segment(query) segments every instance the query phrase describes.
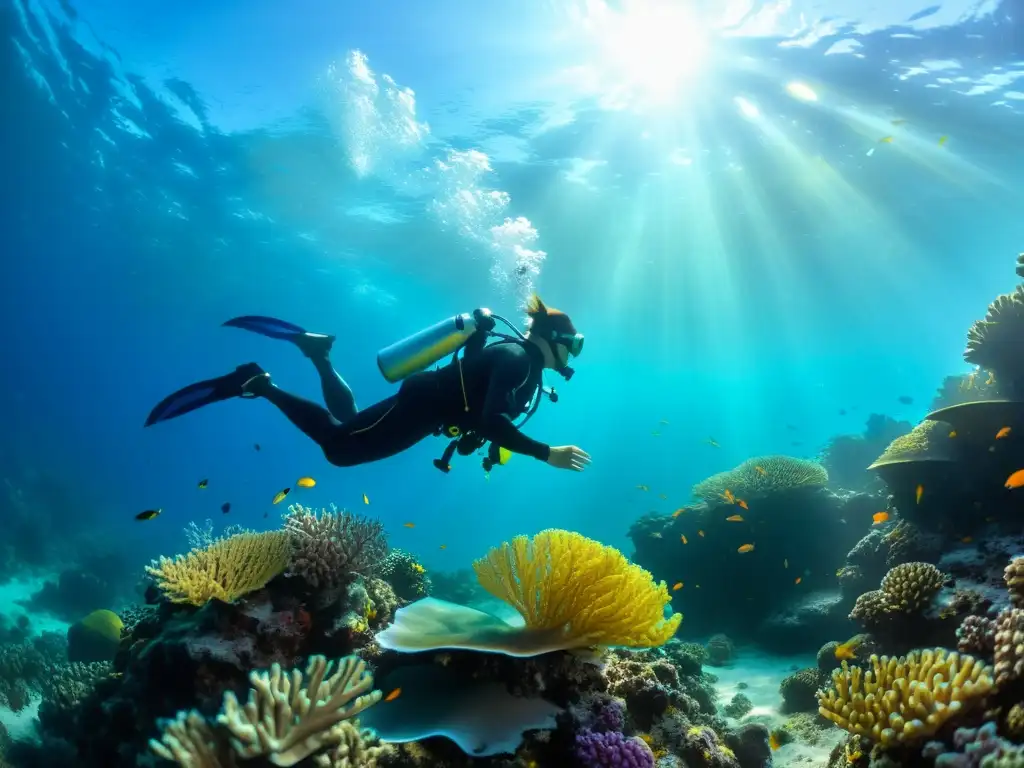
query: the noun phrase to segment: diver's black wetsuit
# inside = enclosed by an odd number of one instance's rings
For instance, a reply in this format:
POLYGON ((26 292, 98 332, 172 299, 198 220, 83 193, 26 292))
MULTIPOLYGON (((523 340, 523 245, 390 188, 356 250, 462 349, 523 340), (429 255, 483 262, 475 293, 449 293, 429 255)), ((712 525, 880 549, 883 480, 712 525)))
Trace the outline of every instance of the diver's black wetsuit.
POLYGON ((319 373, 327 408, 275 387, 269 380, 254 385, 250 391, 276 405, 298 428, 320 445, 328 461, 337 466, 351 466, 379 460, 402 452, 444 427, 457 426, 463 433, 470 432, 511 451, 547 461, 551 448, 522 434, 512 421, 526 411, 542 383, 543 354, 533 343, 499 342, 485 347, 470 356, 436 370, 414 374, 403 382, 398 393, 359 412, 345 382, 335 373, 326 357, 312 359, 319 373))

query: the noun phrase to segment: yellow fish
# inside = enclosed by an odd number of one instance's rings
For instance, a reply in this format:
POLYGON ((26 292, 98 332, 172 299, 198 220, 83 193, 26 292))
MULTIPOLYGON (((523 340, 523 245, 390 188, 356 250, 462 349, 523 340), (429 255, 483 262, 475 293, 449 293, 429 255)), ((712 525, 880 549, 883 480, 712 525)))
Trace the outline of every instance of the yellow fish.
POLYGON ((890 144, 894 141, 892 136, 887 136, 882 138, 880 138, 878 143, 885 143, 890 144))
POLYGON ((384 699, 385 702, 389 702, 393 701, 399 697, 402 691, 400 687, 391 691, 384 699))
POLYGON ((733 494, 729 489, 725 489, 722 496, 726 501, 727 503, 731 504, 735 503, 735 498, 733 494))
POLYGON ((744 544, 740 546, 737 550, 738 553, 746 553, 750 552, 754 550, 754 544, 747 543, 749 544, 744 544))
POLYGON ((299 479, 296 483, 297 487, 307 488, 311 488, 316 485, 316 481, 311 477, 306 476, 299 479))
POLYGON ((698 530, 698 535, 703 538, 704 536, 705 538, 705 532, 702 530, 698 530))
POLYGON ((924 489, 923 485, 919 484, 916 489, 916 503, 919 504, 923 495, 924 489))
POLYGON ((649 535, 653 538, 657 538, 659 539, 663 538, 662 534, 659 532, 654 532, 649 535))
POLYGON ((153 510, 148 510, 138 513, 135 517, 136 520, 142 521, 146 521, 154 519, 162 513, 162 509, 151 509, 153 510))
POLYGON ((447 546, 445 544, 441 544, 439 547, 439 549, 444 550, 446 550, 447 546))
POLYGON ((645 492, 649 491, 649 487, 647 485, 639 484, 636 487, 636 489, 645 492))
POLYGON ((1004 426, 996 433, 995 439, 1001 439, 1005 438, 1009 436, 1012 430, 1009 426, 1004 426))
POLYGON ((672 589, 673 591, 677 591, 680 589, 684 587, 683 582, 677 582, 677 583, 673 585, 672 589))
POLYGON ((945 135, 944 135, 939 138, 938 142, 938 146, 944 146, 947 142, 949 137, 945 135))
POLYGON ((684 508, 680 508, 678 509, 672 513, 672 517, 674 518, 680 516, 678 515, 684 514, 687 510, 684 508))
POLYGON ((274 496, 272 503, 276 505, 286 498, 286 497, 290 492, 291 488, 285 488, 274 496))
POLYGON ((995 382, 995 375, 993 371, 989 371, 989 376, 985 383, 986 386, 992 386, 995 382))
POLYGON ((857 658, 856 653, 857 649, 861 646, 864 640, 856 637, 838 646, 835 650, 834 654, 836 659, 840 661, 847 660, 853 660, 857 658))
POLYGON ((741 515, 738 514, 730 516, 725 519, 730 522, 742 522, 745 520, 741 515))
POLYGON ((955 430, 951 430, 949 433, 949 438, 954 438, 957 436, 957 432, 955 430))
POLYGON ((405 522, 407 523, 403 523, 403 527, 410 528, 410 529, 415 528, 415 523, 411 522, 405 522))
POLYGON ((681 535, 680 537, 681 541, 684 545, 688 544, 688 540, 686 536, 685 535, 681 535))
POLYGON ((362 498, 364 505, 369 505, 370 501, 367 495, 363 493, 362 498))
POLYGON ((759 466, 755 466, 755 470, 760 474, 765 477, 767 474, 766 470, 761 466, 757 465, 759 466))
POLYGON ((877 525, 885 522, 890 519, 889 513, 885 511, 881 511, 873 514, 873 525, 877 525))

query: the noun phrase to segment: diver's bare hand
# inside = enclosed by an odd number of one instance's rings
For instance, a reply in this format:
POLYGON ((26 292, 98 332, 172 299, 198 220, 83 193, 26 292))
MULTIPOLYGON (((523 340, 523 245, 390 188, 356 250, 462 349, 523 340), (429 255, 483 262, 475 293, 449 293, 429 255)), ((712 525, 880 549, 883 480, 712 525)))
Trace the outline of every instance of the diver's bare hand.
POLYGON ((547 463, 553 467, 575 471, 582 471, 591 461, 590 455, 580 448, 572 445, 565 446, 555 446, 551 447, 547 463))

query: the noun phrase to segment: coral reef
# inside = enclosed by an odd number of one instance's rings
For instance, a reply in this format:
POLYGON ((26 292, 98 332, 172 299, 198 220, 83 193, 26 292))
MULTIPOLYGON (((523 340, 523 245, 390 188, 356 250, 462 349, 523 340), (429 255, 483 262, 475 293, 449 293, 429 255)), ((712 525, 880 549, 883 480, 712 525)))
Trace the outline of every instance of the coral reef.
POLYGON ((780 685, 780 691, 783 701, 782 711, 785 713, 810 712, 816 711, 818 707, 817 690, 827 681, 827 676, 817 668, 804 668, 786 677, 780 685))
POLYGON ((641 739, 636 737, 628 738, 617 732, 600 732, 584 731, 576 735, 575 757, 584 768, 654 768, 655 762, 654 755, 649 746, 641 739))
POLYGON ((879 478, 867 469, 891 442, 911 431, 912 424, 879 414, 871 414, 867 420, 863 433, 859 435, 842 435, 831 438, 822 451, 820 460, 827 472, 830 486, 853 491, 872 492, 880 490, 879 478))
POLYGON ((0 704, 17 713, 28 705, 32 696, 43 692, 53 676, 54 668, 67 660, 65 639, 56 633, 45 633, 38 636, 0 645, 0 704))
POLYGON ((968 653, 976 656, 991 657, 995 651, 996 635, 996 622, 992 619, 983 616, 969 615, 964 620, 956 631, 958 650, 963 653, 968 653))
POLYGON ((724 713, 728 716, 737 719, 741 718, 753 709, 753 704, 749 698, 741 693, 737 693, 723 709, 724 713))
POLYGON ((1024 394, 1024 369, 1020 361, 1021 340, 1024 336, 1024 286, 1017 286, 1012 292, 998 296, 990 305, 984 318, 975 322, 969 330, 967 344, 964 354, 965 361, 994 372, 1002 394, 1011 398, 1024 394))
POLYGON ((389 583, 399 599, 405 602, 415 601, 431 594, 432 590, 432 580, 426 575, 426 570, 411 553, 398 549, 394 549, 389 553, 380 566, 379 571, 380 577, 389 583))
POLYGON ((1012 681, 1019 680, 1024 672, 1024 609, 1010 608, 1000 612, 995 621, 993 649, 996 684, 1001 686, 1012 681))
POLYGON ((705 656, 707 663, 716 666, 723 666, 729 663, 732 659, 735 652, 735 648, 733 642, 727 635, 719 633, 712 636, 704 646, 705 656))
POLYGON ((842 728, 883 745, 916 742, 936 733, 947 721, 981 700, 993 687, 993 669, 971 656, 936 649, 909 653, 905 658, 869 657, 870 668, 866 672, 859 667, 851 667, 844 661, 841 668, 832 673, 833 687, 819 693, 819 713, 842 728))
POLYGON ((173 559, 162 557, 146 568, 166 597, 173 602, 199 606, 214 598, 228 603, 263 587, 273 578, 283 572, 288 565, 291 556, 292 538, 283 530, 264 533, 242 534, 216 541, 206 549, 193 551, 173 559))
POLYGON ((749 501, 776 494, 789 492, 803 488, 815 489, 825 486, 828 481, 828 474, 824 467, 816 462, 780 455, 751 458, 731 470, 711 476, 693 487, 693 495, 709 505, 727 504, 727 489, 734 497, 749 501))

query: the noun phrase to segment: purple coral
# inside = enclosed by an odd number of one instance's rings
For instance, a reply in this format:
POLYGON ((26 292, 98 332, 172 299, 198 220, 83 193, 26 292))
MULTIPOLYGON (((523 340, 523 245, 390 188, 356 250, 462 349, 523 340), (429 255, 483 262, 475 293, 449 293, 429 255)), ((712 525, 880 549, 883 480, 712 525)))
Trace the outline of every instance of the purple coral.
POLYGON ((963 653, 991 656, 995 648, 996 622, 989 618, 975 615, 971 615, 966 617, 956 632, 958 643, 958 650, 963 653))
POLYGON ((984 757, 991 754, 1005 754, 1012 746, 997 735, 995 722, 989 722, 978 728, 957 728, 952 739, 958 752, 946 751, 946 745, 938 741, 927 742, 921 754, 926 758, 934 758, 936 768, 976 768, 981 764, 984 757))
POLYGON ((622 701, 614 698, 601 702, 592 709, 592 730, 599 732, 621 732, 625 726, 625 707, 622 701))
POLYGON ((586 730, 576 735, 575 755, 583 768, 653 768, 655 764, 654 756, 649 746, 639 738, 627 738, 618 732, 598 733, 586 730))
POLYGON ((370 576, 387 553, 387 544, 382 522, 335 508, 317 513, 298 504, 291 507, 284 527, 292 537, 293 553, 288 575, 300 576, 313 587, 329 590, 338 588, 353 580, 356 574, 370 576))

